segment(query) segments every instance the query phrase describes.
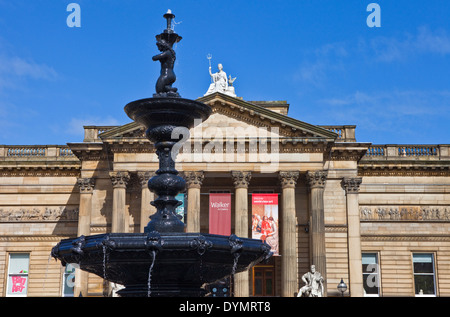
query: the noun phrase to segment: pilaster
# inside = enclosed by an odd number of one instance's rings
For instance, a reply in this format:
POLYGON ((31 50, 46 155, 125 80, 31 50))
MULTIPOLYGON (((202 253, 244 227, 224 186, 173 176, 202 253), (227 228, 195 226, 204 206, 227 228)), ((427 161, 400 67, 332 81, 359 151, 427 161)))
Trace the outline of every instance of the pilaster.
POLYGON ((346 194, 347 217, 348 235, 349 278, 349 289, 351 297, 360 297, 364 296, 362 269, 361 243, 360 228, 359 201, 359 189, 362 182, 362 178, 347 178, 343 178, 342 184, 345 190, 346 194))

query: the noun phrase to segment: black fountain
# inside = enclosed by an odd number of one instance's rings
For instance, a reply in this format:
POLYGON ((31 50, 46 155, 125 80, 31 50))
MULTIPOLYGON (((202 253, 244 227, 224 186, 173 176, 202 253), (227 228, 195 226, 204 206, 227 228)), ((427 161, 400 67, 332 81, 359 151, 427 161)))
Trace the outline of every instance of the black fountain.
POLYGON ((272 254, 268 245, 260 240, 238 237, 234 235, 224 236, 200 233, 185 233, 185 225, 176 215, 175 208, 181 204, 175 197, 180 192, 184 190, 186 184, 175 168, 175 160, 172 154, 172 148, 180 139, 172 139, 172 132, 177 126, 187 130, 193 127, 195 119, 207 120, 211 113, 211 108, 199 102, 182 98, 172 85, 176 79, 173 69, 175 60, 173 45, 182 39, 171 27, 174 16, 169 10, 164 16, 167 20, 167 28, 160 34, 156 36, 157 46, 161 53, 153 57, 154 61, 159 60, 161 64, 161 73, 156 85, 156 93, 150 98, 134 101, 125 106, 125 112, 133 120, 145 126, 147 138, 154 144, 159 161, 159 168, 154 177, 149 180, 148 187, 158 197, 151 203, 157 209, 143 233, 109 233, 62 240, 52 249, 52 256, 60 260, 63 266, 69 263, 77 263, 80 269, 98 275, 106 280, 125 286, 117 293, 123 297, 200 297, 207 296, 206 285, 247 270, 259 263, 268 259, 272 254))

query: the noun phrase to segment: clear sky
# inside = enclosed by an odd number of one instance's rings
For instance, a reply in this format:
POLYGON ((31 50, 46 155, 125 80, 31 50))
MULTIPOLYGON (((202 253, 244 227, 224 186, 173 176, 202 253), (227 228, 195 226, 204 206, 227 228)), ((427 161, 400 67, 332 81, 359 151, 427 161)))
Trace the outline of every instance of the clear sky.
POLYGON ((175 70, 178 80, 175 84, 183 98, 196 99, 205 93, 210 83, 207 54, 212 54, 213 71, 220 62, 226 72, 237 78, 234 84, 237 95, 247 100, 286 100, 290 105, 289 116, 316 125, 357 125, 356 136, 358 141, 376 144, 450 144, 450 0, 229 0, 225 1, 185 0, 0 0, 0 144, 60 144, 83 141, 83 125, 119 125, 131 122, 122 109, 128 102, 152 96, 159 73, 159 63, 150 59, 158 53, 154 37, 165 28, 164 13, 170 8, 176 16, 175 31, 184 38, 176 47, 177 59, 175 70), (367 7, 372 2, 378 3, 381 11, 381 27, 369 27, 367 7), (81 27, 68 27, 66 20, 71 12, 66 11, 67 4, 79 3, 81 27))

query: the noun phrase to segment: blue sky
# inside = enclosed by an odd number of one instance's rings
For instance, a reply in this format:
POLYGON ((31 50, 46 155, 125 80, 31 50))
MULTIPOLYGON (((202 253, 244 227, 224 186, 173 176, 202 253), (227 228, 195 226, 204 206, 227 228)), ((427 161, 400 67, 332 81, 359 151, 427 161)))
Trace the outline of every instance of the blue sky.
POLYGON ((154 37, 165 28, 164 13, 170 8, 175 14, 176 30, 184 39, 177 45, 176 84, 182 97, 194 99, 204 95, 210 83, 207 54, 212 54, 214 67, 221 62, 226 72, 237 78, 234 84, 237 95, 247 100, 286 100, 290 105, 290 117, 317 125, 357 125, 356 136, 358 141, 376 144, 450 144, 450 0, 291 0, 164 1, 142 0, 0 0, 0 144, 60 144, 83 141, 83 125, 119 125, 131 122, 122 109, 128 102, 152 96, 160 65, 150 59, 158 53, 154 37), (366 9, 370 2, 376 2, 381 7, 381 28, 369 28, 365 22, 369 14, 366 9), (69 28, 66 23, 68 3, 79 3, 81 10, 81 28, 69 28))

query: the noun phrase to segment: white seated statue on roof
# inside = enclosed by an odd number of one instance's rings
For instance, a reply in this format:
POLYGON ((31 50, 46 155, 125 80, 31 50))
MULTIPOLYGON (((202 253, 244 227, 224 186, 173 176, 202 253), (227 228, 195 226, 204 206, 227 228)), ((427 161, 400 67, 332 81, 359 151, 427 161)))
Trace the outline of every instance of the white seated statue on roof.
POLYGON ((232 85, 236 78, 231 79, 231 75, 227 79, 227 74, 223 71, 223 67, 222 64, 218 64, 218 69, 219 71, 213 74, 211 71, 211 67, 209 67, 209 73, 211 77, 212 81, 208 90, 205 95, 205 96, 213 93, 218 92, 226 94, 231 96, 236 97, 235 90, 233 86, 234 85, 232 85))

